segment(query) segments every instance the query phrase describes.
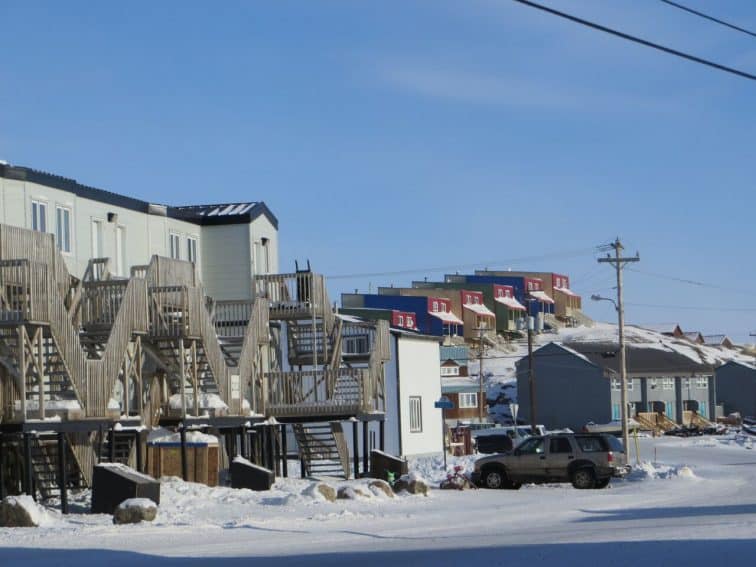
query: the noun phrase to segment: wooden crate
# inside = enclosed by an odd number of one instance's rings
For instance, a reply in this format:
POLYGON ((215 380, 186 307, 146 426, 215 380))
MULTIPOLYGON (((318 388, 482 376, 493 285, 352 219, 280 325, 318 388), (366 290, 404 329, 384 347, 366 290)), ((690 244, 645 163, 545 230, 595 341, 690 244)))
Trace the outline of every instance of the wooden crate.
MULTIPOLYGON (((219 478, 219 446, 210 444, 187 443, 187 455, 188 481, 201 483, 211 486, 217 486, 219 478)), ((182 476, 181 445, 177 443, 147 444, 147 473, 156 478, 164 476, 182 476)))

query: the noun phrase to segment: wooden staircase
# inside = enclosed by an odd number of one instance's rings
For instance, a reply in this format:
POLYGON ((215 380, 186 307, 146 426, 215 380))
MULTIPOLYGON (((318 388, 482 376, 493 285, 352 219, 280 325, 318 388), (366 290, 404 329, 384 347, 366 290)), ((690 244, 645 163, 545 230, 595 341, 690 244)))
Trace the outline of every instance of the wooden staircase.
MULTIPOLYGON (((38 433, 31 436, 30 441, 32 472, 35 487, 43 501, 60 495, 58 468, 59 464, 57 434, 50 434, 38 433)), ((78 463, 67 443, 67 453, 66 458, 68 487, 80 487, 86 482, 82 477, 78 463)))
POLYGON ((341 422, 334 422, 326 423, 320 422, 307 424, 294 424, 293 428, 299 451, 299 455, 308 476, 337 476, 349 479, 350 468, 349 463, 349 454, 341 422))

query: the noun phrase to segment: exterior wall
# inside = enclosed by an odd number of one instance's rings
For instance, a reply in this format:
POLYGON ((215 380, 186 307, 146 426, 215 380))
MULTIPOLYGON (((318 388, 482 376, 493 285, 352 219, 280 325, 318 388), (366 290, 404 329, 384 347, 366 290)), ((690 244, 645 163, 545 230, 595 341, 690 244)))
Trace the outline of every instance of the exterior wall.
POLYGON ((441 396, 439 372, 439 344, 426 338, 416 338, 402 335, 397 338, 397 357, 399 373, 399 385, 400 397, 399 401, 402 445, 402 452, 404 456, 437 453, 442 452, 442 437, 441 414, 433 405, 441 396), (411 397, 420 397, 422 410, 422 430, 417 432, 410 431, 410 401, 411 397))
POLYGON ((728 363, 716 369, 715 386, 717 404, 723 404, 725 415, 734 412, 738 412, 743 416, 756 416, 756 369, 734 363, 728 363))
POLYGON ((56 206, 67 207, 71 212, 71 253, 63 252, 69 271, 78 276, 83 275, 89 259, 94 257, 92 230, 92 221, 97 220, 102 222, 102 255, 111 258, 111 271, 116 272, 116 228, 121 225, 125 230, 125 251, 126 267, 147 263, 153 254, 169 256, 168 232, 175 232, 182 236, 182 254, 186 259, 186 236, 200 237, 200 226, 188 222, 155 215, 150 215, 125 208, 79 197, 70 192, 27 181, 11 180, 0 177, 0 186, 2 194, 2 209, 0 213, 0 223, 32 229, 32 199, 47 203, 46 232, 56 234, 56 206), (117 220, 108 223, 108 212, 117 215, 117 220))
MULTIPOLYGON (((537 421, 548 429, 554 429, 567 427, 579 432, 587 422, 604 423, 611 421, 611 399, 609 379, 604 377, 601 368, 554 344, 549 344, 535 351, 537 421)), ((528 373, 528 361, 526 357, 517 362, 519 418, 530 420, 530 403, 528 373)))
POLYGON ((78 196, 72 192, 28 181, 0 178, 0 223, 32 229, 32 199, 46 203, 46 232, 56 234, 56 206, 62 206, 71 211, 71 252, 62 252, 70 273, 82 276, 89 260, 95 256, 109 257, 111 272, 121 275, 128 275, 130 266, 148 263, 152 255, 170 256, 170 234, 179 236, 179 259, 189 260, 188 241, 190 237, 197 240, 197 262, 202 282, 206 285, 208 294, 219 299, 249 299, 251 295, 251 276, 256 273, 278 273, 278 231, 266 216, 259 216, 250 223, 219 225, 201 225, 156 214, 151 214, 78 196), (101 250, 95 250, 93 235, 93 221, 101 222, 101 250), (119 227, 124 231, 122 253, 123 261, 117 257, 116 232, 119 227), (263 238, 267 243, 267 262, 262 258, 263 238))
MULTIPOLYGON (((699 403, 699 413, 704 417, 713 419, 714 401, 711 395, 711 377, 708 378, 706 387, 698 387, 698 376, 691 377, 683 376, 665 376, 634 377, 634 385, 638 392, 629 393, 628 400, 636 403, 635 407, 636 411, 651 412, 664 405, 664 413, 674 421, 681 422, 686 400, 693 400, 699 403), (672 379, 671 388, 664 386, 665 379, 672 379), (642 389, 645 383, 645 391, 642 389)), ((612 404, 619 404, 620 392, 612 391, 612 404)))
POLYGON ((446 276, 457 282, 461 279, 466 283, 489 284, 495 284, 509 286, 514 288, 516 299, 528 308, 531 315, 535 315, 539 312, 546 313, 554 313, 554 304, 542 303, 538 301, 527 302, 528 284, 533 286, 533 291, 538 290, 543 290, 543 283, 539 278, 511 276, 485 275, 463 275, 461 276, 446 276))
POLYGON ((444 419, 450 425, 455 426, 459 421, 470 422, 478 422, 480 414, 480 406, 483 405, 483 411, 484 419, 488 417, 488 406, 485 400, 482 400, 477 389, 467 392, 477 394, 478 398, 478 406, 474 408, 459 408, 459 396, 461 392, 448 392, 442 387, 442 394, 450 399, 454 405, 454 409, 444 410, 444 419))
POLYGON ((251 268, 252 260, 250 229, 249 225, 241 224, 239 225, 223 225, 203 227, 203 237, 201 243, 202 271, 202 279, 209 295, 221 299, 251 299, 253 273, 251 268))

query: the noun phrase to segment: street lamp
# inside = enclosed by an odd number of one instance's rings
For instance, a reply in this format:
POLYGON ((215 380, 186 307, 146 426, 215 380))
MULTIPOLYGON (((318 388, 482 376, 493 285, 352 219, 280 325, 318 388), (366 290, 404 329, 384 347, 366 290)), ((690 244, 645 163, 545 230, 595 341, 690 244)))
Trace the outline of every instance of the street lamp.
POLYGON ((613 304, 618 315, 618 328, 620 359, 621 407, 621 415, 623 444, 629 461, 629 430, 627 388, 627 377, 624 334, 624 314, 621 305, 620 287, 618 285, 618 299, 620 303, 612 299, 596 294, 591 295, 592 301, 608 301, 613 304))

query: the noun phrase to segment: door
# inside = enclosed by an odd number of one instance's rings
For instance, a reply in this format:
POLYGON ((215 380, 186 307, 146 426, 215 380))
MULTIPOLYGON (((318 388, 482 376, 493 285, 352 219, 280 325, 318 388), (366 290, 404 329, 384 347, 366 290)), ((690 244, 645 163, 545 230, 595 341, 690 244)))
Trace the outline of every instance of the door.
POLYGON ((525 441, 517 447, 511 459, 512 464, 507 471, 511 480, 515 480, 525 482, 536 482, 545 480, 546 474, 546 462, 545 443, 543 438, 538 437, 534 437, 525 441))
POLYGON ((574 450, 570 440, 566 437, 557 437, 549 439, 548 453, 548 457, 546 461, 546 474, 549 479, 564 481, 568 480, 568 471, 570 463, 574 460, 574 450))

